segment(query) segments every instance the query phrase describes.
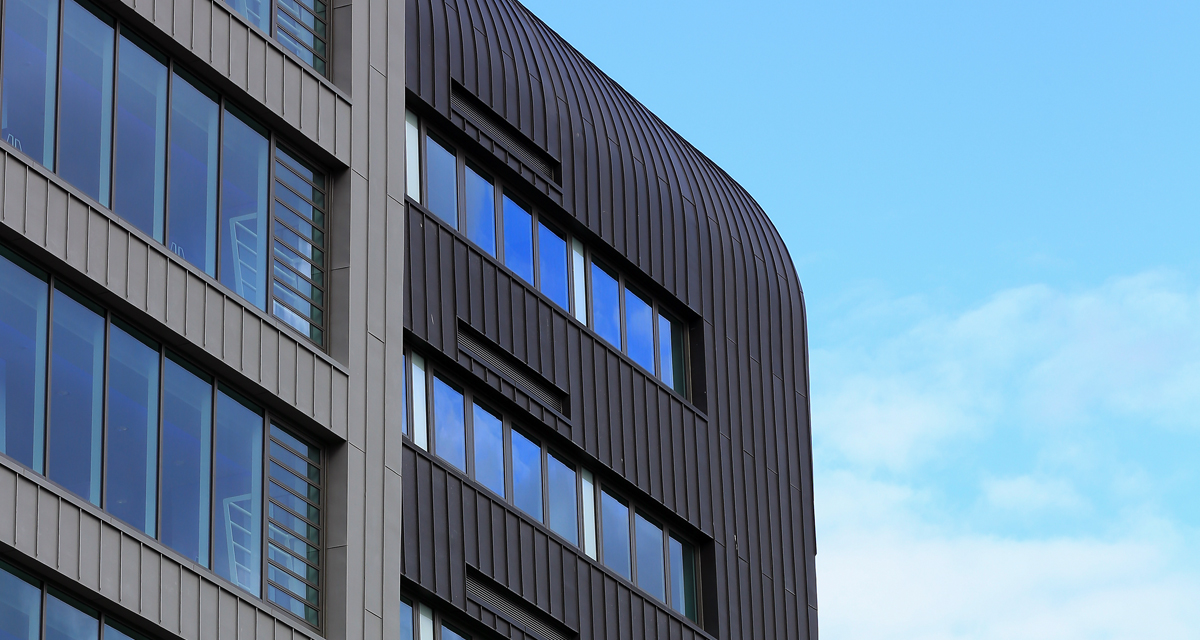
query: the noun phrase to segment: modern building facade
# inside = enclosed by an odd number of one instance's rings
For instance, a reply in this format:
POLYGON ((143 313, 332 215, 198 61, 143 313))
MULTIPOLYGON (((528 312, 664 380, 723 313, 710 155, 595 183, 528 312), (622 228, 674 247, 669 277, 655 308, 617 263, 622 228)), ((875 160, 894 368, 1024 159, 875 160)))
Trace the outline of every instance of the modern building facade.
POLYGON ((806 334, 801 284, 777 231, 746 191, 513 0, 3 0, 0 10, 0 639, 229 638, 393 639, 817 638, 806 334))

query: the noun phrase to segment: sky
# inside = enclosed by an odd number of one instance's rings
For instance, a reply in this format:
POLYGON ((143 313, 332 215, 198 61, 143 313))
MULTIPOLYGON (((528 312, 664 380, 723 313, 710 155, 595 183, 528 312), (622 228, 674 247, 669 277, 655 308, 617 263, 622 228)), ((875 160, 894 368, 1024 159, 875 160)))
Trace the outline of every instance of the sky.
POLYGON ((680 0, 525 0, 531 10, 749 190, 772 218, 786 241, 805 290, 810 335, 820 626, 824 640, 1165 639, 1200 637, 1200 253, 1200 11, 1197 1, 1090 1, 680 0))

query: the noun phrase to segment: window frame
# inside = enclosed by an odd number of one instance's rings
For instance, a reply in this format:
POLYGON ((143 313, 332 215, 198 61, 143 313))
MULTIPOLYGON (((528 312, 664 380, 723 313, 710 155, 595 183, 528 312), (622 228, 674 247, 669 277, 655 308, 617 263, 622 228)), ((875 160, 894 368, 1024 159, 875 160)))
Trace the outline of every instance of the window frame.
POLYGON ((695 388, 690 355, 693 323, 685 322, 682 315, 661 302, 660 297, 643 293, 650 288, 630 282, 623 270, 612 268, 608 259, 598 256, 590 243, 584 241, 529 202, 512 181, 502 179, 484 163, 467 154, 462 144, 454 143, 438 129, 427 124, 425 117, 406 110, 406 124, 412 124, 407 115, 412 114, 418 136, 416 151, 419 166, 417 170, 418 194, 405 194, 442 223, 447 223, 428 208, 429 194, 427 141, 431 137, 455 156, 455 231, 466 242, 491 258, 516 279, 527 284, 554 305, 592 332, 593 336, 608 344, 596 331, 591 266, 594 262, 617 281, 620 310, 621 345, 611 345, 635 365, 685 401, 692 403, 695 388), (466 230, 466 171, 468 167, 490 182, 493 188, 493 216, 495 251, 491 252, 471 239, 466 230), (528 281, 508 266, 505 251, 503 200, 506 196, 531 215, 533 282, 528 281), (543 225, 566 242, 567 306, 561 306, 543 290, 539 225, 543 225), (653 362, 649 368, 636 361, 629 353, 625 297, 628 290, 650 304, 652 315, 653 362), (670 385, 663 379, 666 364, 662 362, 659 316, 663 316, 680 327, 682 334, 683 379, 680 384, 670 385), (576 289, 580 279, 575 275, 575 241, 580 244, 584 272, 582 276, 584 309, 579 309, 579 300, 576 289))
POLYGON ((314 463, 321 471, 321 480, 316 484, 323 496, 327 495, 329 452, 313 438, 290 424, 289 420, 264 405, 257 404, 227 379, 200 365, 124 316, 116 313, 49 269, 0 244, 0 256, 42 280, 49 294, 46 317, 46 358, 44 391, 41 471, 27 466, 4 452, 0 456, 33 472, 62 491, 103 511, 132 531, 183 557, 187 556, 163 541, 163 514, 165 389, 166 361, 170 360, 210 384, 209 403, 210 454, 208 460, 208 537, 203 566, 212 579, 222 580, 264 603, 268 603, 311 628, 324 629, 327 569, 325 561, 328 506, 320 506, 320 543, 312 545, 318 549, 318 604, 309 604, 319 612, 319 625, 315 625, 268 598, 268 584, 270 503, 271 425, 276 425, 284 432, 319 451, 320 461, 314 463), (54 300, 56 291, 68 296, 97 314, 104 323, 103 352, 103 378, 100 382, 100 469, 99 504, 67 488, 49 475, 54 331, 54 300), (153 535, 119 517, 108 508, 110 423, 109 398, 110 392, 113 327, 144 343, 156 343, 158 379, 154 523, 153 535), (261 483, 261 517, 257 525, 260 529, 259 596, 247 592, 232 580, 220 575, 216 568, 217 510, 216 483, 218 402, 222 394, 256 412, 262 420, 261 483))
POLYGON ((0 558, 0 570, 28 584, 39 591, 40 599, 40 607, 38 625, 39 633, 38 638, 45 640, 47 628, 47 599, 52 596, 69 606, 89 615, 94 614, 97 624, 97 640, 105 640, 106 629, 110 627, 134 640, 149 640, 152 636, 141 631, 108 613, 107 609, 91 604, 68 591, 61 588, 55 583, 43 578, 6 558, 0 558))
MULTIPOLYGON (((86 201, 141 232, 181 260, 203 273, 251 307, 257 308, 323 352, 329 350, 329 295, 330 181, 328 172, 280 139, 276 132, 201 78, 115 13, 89 0, 53 0, 57 5, 55 95, 52 107, 54 125, 51 162, 48 166, 7 141, 8 148, 53 174, 86 201), (112 91, 108 127, 108 150, 107 201, 96 199, 61 173, 61 132, 64 115, 62 91, 64 68, 62 56, 66 6, 72 2, 110 25, 113 31, 112 91), (161 237, 156 237, 155 229, 145 230, 116 212, 121 64, 121 43, 123 38, 162 64, 166 72, 163 163, 161 179, 163 183, 161 237), (213 194, 217 228, 214 237, 204 239, 211 244, 214 255, 211 274, 202 261, 195 262, 179 254, 170 239, 172 114, 178 78, 212 100, 217 110, 216 185, 213 194), (263 306, 243 296, 221 280, 222 233, 220 227, 224 192, 226 117, 236 117, 266 139, 268 156, 265 242, 267 249, 264 257, 263 306), (318 285, 300 274, 321 293, 322 302, 318 305, 309 297, 283 284, 285 289, 314 304, 321 314, 320 323, 275 296, 276 281, 274 276, 276 224, 290 230, 322 252, 321 264, 308 259, 325 277, 325 284, 318 285), (325 186, 313 185, 327 198, 324 207, 317 207, 325 217, 324 225, 313 224, 324 236, 322 247, 277 219, 276 207, 291 209, 276 199, 277 163, 289 164, 278 157, 281 150, 290 158, 324 177, 325 186), (272 309, 276 302, 306 321, 321 334, 320 342, 299 330, 272 309)), ((8 2, 0 5, 0 77, 3 72, 3 38, 8 2)), ((263 0, 275 7, 279 0, 263 0)), ((0 92, 0 104, 7 98, 0 92)))
POLYGON ((579 457, 566 454, 562 448, 552 445, 537 432, 545 429, 530 429, 536 422, 515 420, 510 411, 502 411, 454 374, 435 360, 406 348, 404 355, 411 368, 405 370, 404 426, 403 435, 413 447, 426 452, 450 472, 458 474, 475 488, 501 501, 522 517, 541 526, 545 533, 571 548, 626 584, 674 613, 699 625, 703 617, 703 578, 699 563, 700 545, 694 542, 695 536, 656 514, 660 509, 629 498, 629 492, 621 490, 579 461, 579 457), (436 452, 433 389, 436 378, 462 392, 466 449, 465 470, 436 452), (501 419, 505 483, 505 495, 500 495, 477 478, 475 454, 474 405, 501 419), (514 430, 540 446, 542 517, 538 518, 516 505, 514 486, 512 435, 514 430), (606 492, 627 508, 630 563, 630 578, 626 579, 605 563, 603 536, 603 496, 606 492), (636 519, 639 515, 661 529, 664 596, 661 600, 638 585, 636 519), (574 472, 576 542, 571 541, 553 529, 550 522, 551 505, 549 467, 551 456, 574 472), (690 547, 693 555, 694 598, 696 605, 696 619, 690 618, 673 606, 670 546, 671 538, 690 547), (414 390, 411 364, 418 357, 424 362, 427 448, 417 444, 410 423, 415 423, 414 411, 418 405, 410 395, 414 390), (590 477, 592 488, 590 502, 594 520, 595 556, 585 548, 587 540, 585 474, 590 477))

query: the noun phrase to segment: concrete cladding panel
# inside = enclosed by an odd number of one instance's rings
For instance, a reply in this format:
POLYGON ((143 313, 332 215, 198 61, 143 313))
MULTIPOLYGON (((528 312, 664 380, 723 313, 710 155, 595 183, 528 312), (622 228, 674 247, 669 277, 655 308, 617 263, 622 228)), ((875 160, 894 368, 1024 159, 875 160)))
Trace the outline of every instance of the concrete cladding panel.
MULTIPOLYGON (((815 638, 816 593, 805 313, 799 278, 778 231, 746 191, 517 2, 510 0, 407 0, 407 84, 411 108, 534 203, 624 273, 635 273, 653 294, 688 311, 692 347, 701 364, 691 402, 681 401, 582 325, 416 204, 410 202, 406 325, 420 342, 446 353, 466 372, 578 448, 579 452, 706 536, 703 631, 720 638, 815 638), (463 322, 570 395, 568 416, 547 411, 481 364, 455 349, 458 324, 463 322)), ((513 556, 547 546, 477 522, 481 510, 479 494, 453 474, 437 473, 438 460, 416 452, 405 459, 407 523, 405 578, 470 613, 459 585, 468 565, 504 584, 512 575, 473 564, 475 550, 498 538, 513 556), (435 502, 431 512, 417 510, 422 499, 435 502), (427 487, 418 496, 412 483, 427 487)), ((678 630, 658 624, 654 606, 570 548, 572 571, 562 571, 564 550, 533 565, 559 568, 535 573, 552 594, 592 592, 569 607, 509 583, 525 600, 588 638, 676 637, 678 630)))

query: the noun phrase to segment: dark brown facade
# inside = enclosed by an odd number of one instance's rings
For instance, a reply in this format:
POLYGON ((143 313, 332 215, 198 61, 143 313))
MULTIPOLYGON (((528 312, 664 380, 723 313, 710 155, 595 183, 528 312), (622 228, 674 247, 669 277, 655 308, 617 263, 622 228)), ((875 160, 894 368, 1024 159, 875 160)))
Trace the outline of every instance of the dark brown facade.
POLYGON ((799 279, 782 240, 761 208, 739 185, 515 1, 504 0, 407 0, 407 107, 427 126, 571 237, 686 325, 689 392, 678 393, 598 336, 595 328, 554 302, 409 195, 407 202, 405 345, 517 420, 543 442, 568 456, 669 528, 686 536, 698 549, 698 620, 690 621, 433 454, 406 439, 403 464, 402 592, 431 606, 468 633, 509 638, 817 638, 817 616, 805 310, 799 279))

